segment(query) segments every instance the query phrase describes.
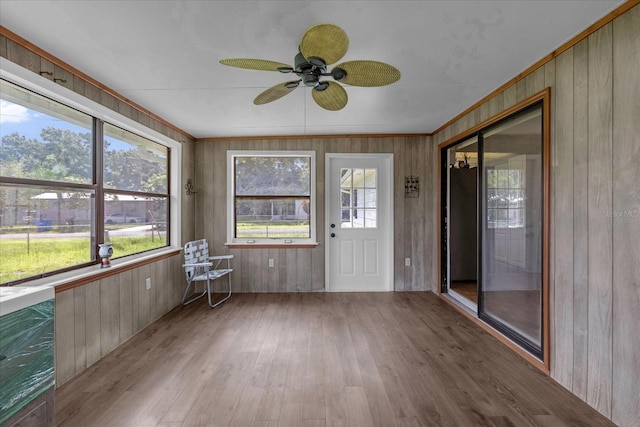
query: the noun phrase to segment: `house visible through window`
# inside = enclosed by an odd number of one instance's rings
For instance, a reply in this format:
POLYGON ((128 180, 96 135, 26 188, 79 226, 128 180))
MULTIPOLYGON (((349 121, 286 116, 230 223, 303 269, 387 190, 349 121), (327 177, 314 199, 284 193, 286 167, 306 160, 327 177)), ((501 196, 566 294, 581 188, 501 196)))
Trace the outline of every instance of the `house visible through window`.
POLYGON ((233 243, 265 243, 274 244, 306 243, 315 241, 315 221, 313 213, 315 173, 315 157, 313 152, 261 152, 229 151, 228 156, 229 186, 229 211, 228 242, 233 243))
POLYGON ((97 245, 107 240, 114 244, 114 257, 121 257, 168 245, 169 177, 169 148, 103 121, 96 117, 4 80, 0 80, 0 240, 0 284, 15 283, 62 271, 98 263, 97 245))

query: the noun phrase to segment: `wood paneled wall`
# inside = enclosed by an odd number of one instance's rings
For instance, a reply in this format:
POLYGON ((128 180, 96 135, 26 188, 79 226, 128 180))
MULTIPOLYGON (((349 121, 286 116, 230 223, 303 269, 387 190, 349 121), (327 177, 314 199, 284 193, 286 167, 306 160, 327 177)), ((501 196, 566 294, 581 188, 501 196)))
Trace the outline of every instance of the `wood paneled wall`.
POLYGON ((433 136, 435 146, 457 135, 546 87, 551 87, 552 164, 550 292, 551 308, 551 377, 621 426, 640 426, 640 261, 640 121, 640 6, 636 6, 577 44, 433 136))
POLYGON ((199 140, 196 144, 196 184, 198 193, 196 199, 196 236, 209 240, 213 251, 217 253, 229 253, 235 254, 233 280, 235 290, 241 292, 302 292, 323 291, 325 287, 325 239, 326 235, 325 212, 325 153, 394 153, 394 261, 395 291, 427 290, 432 288, 434 277, 431 260, 435 254, 435 238, 434 231, 435 211, 432 206, 435 195, 430 165, 434 164, 433 152, 428 136, 398 136, 394 137, 359 137, 270 139, 258 140, 199 140), (316 194, 317 236, 319 244, 316 248, 293 249, 226 249, 227 192, 226 157, 227 150, 312 150, 316 152, 316 194), (404 198, 404 184, 406 175, 419 175, 421 185, 419 198, 404 198), (411 267, 404 267, 405 256, 412 259, 411 267), (275 268, 269 268, 267 261, 274 258, 275 268))
MULTIPOLYGON (((148 325, 179 304, 185 281, 182 266, 182 255, 178 255, 56 294, 55 308, 56 322, 56 386, 60 386, 81 372, 148 325), (145 290, 145 281, 147 277, 151 278, 152 286, 150 290, 145 290)), ((195 151, 195 141, 188 135, 179 131, 144 111, 102 89, 100 85, 70 72, 58 63, 56 59, 40 55, 36 47, 21 44, 0 33, 0 56, 5 58, 35 73, 46 71, 54 74, 45 76, 65 87, 89 99, 107 107, 144 126, 182 143, 181 176, 180 190, 184 188, 187 178, 193 178, 195 151)), ((181 244, 194 238, 195 230, 193 219, 195 204, 194 197, 182 197, 181 244)))
POLYGON ((179 303, 185 279, 182 274, 182 256, 179 255, 118 274, 55 294, 55 363, 56 385, 58 387, 82 372, 94 363, 157 319, 171 310, 179 303), (146 290, 146 278, 151 278, 151 289, 146 290))

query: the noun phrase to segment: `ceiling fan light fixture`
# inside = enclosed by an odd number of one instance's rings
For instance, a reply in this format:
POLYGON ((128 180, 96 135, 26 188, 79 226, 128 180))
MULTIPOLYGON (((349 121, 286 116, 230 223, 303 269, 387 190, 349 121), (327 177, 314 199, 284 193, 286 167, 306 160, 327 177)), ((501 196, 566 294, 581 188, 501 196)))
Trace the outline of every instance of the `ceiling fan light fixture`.
POLYGON ((317 75, 310 73, 304 73, 306 74, 302 74, 301 78, 304 85, 308 87, 315 87, 318 85, 319 79, 317 75))

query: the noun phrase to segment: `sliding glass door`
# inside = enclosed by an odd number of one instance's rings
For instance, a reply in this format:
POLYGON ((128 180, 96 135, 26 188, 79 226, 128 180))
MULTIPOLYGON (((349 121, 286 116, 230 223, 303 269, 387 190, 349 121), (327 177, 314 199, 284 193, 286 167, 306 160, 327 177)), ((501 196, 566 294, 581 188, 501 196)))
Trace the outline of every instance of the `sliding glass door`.
POLYGON ((548 121, 548 98, 545 91, 519 108, 509 112, 457 140, 441 144, 441 238, 441 290, 460 306, 471 312, 539 360, 548 363, 548 321, 547 295, 548 237, 548 197, 549 175, 548 130, 545 125, 548 121))
POLYGON ((480 204, 481 216, 481 275, 478 313, 481 318, 513 339, 532 353, 540 357, 542 352, 543 284, 542 268, 543 204, 543 132, 542 105, 537 105, 526 110, 481 132, 480 137, 480 168, 482 178, 480 204))

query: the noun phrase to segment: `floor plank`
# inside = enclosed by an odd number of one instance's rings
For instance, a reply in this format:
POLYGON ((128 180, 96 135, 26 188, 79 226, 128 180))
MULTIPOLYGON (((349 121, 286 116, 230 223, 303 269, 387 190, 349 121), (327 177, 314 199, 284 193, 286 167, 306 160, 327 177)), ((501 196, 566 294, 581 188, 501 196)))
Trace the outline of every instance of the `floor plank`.
POLYGON ((547 426, 552 425, 613 426, 608 420, 533 367, 435 295, 427 292, 373 293, 238 294, 217 309, 211 310, 204 301, 176 308, 56 391, 56 421, 59 426, 264 426, 388 427, 395 426, 547 426))

